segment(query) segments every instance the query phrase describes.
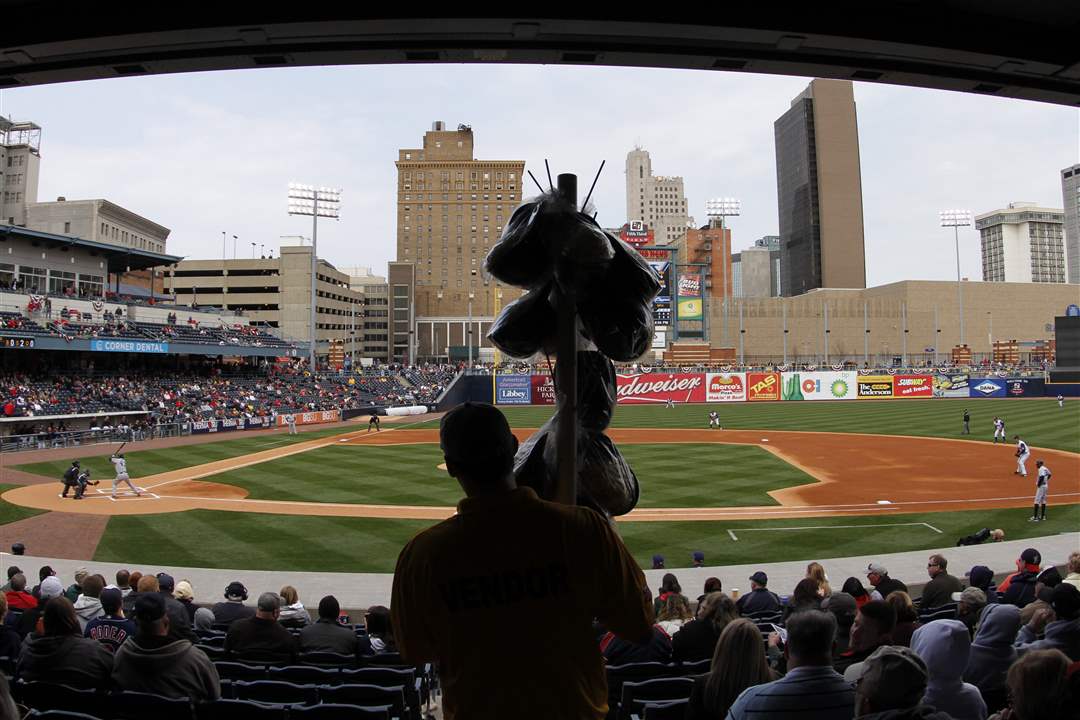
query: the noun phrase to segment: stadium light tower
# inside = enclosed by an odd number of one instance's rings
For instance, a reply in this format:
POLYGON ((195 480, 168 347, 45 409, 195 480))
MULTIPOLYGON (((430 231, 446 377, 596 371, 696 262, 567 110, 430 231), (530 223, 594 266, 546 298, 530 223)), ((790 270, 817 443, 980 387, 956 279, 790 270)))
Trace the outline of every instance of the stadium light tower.
POLYGON ((972 214, 970 210, 954 209, 939 211, 941 227, 950 227, 954 228, 954 239, 956 255, 958 301, 959 317, 959 334, 961 347, 965 344, 963 299, 960 265, 958 237, 958 228, 970 226, 972 222, 972 214))
POLYGON ((317 284, 317 227, 319 217, 339 219, 341 196, 341 190, 339 189, 290 183, 288 193, 288 214, 294 215, 312 216, 313 223, 311 253, 310 324, 311 337, 309 353, 309 366, 312 373, 316 370, 317 321, 316 316, 317 284))
POLYGON ((741 213, 741 201, 734 198, 725 197, 723 198, 714 198, 706 201, 706 214, 711 220, 719 217, 719 224, 721 228, 725 227, 725 217, 739 216, 741 213))

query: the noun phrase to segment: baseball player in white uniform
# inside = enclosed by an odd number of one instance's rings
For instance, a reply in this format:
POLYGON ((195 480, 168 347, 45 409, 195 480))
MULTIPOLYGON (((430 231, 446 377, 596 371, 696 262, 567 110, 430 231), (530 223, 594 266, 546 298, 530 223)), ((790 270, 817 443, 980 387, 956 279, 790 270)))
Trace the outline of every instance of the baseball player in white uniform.
POLYGON ((1063 395, 1059 394, 1056 398, 1060 409, 1064 407, 1064 399, 1063 395))
POLYGON ((1033 515, 1029 520, 1031 522, 1038 522, 1046 520, 1046 504, 1048 492, 1049 479, 1051 478, 1052 473, 1042 460, 1036 460, 1036 466, 1038 470, 1037 477, 1036 491, 1034 500, 1033 515))
POLYGON ((1006 441, 1005 428, 1005 423, 1002 418, 995 416, 993 421, 994 427, 994 443, 996 444, 1000 438, 1002 443, 1006 441))
POLYGON ((719 415, 715 410, 708 413, 709 422, 709 427, 714 428, 721 429, 719 415))
POLYGON ((141 491, 131 483, 126 467, 126 461, 123 454, 114 454, 110 459, 115 468, 116 476, 113 482, 112 497, 116 498, 119 485, 122 482, 127 484, 130 489, 137 496, 141 496, 141 491))
POLYGON ((1013 474, 1020 474, 1023 478, 1027 476, 1025 464, 1030 455, 1030 451, 1027 444, 1017 435, 1013 438, 1017 443, 1016 453, 1017 461, 1017 469, 1013 474))
POLYGON ((288 426, 290 435, 298 434, 296 427, 294 414, 290 413, 285 416, 284 420, 288 426))

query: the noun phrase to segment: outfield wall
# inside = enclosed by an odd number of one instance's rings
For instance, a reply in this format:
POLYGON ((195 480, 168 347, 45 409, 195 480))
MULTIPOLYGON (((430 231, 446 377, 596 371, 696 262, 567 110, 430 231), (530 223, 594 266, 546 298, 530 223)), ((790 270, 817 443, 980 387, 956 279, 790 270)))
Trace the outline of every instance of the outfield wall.
MULTIPOLYGON (((1080 385, 1049 385, 1041 378, 988 376, 965 373, 892 373, 876 371, 872 374, 853 371, 827 369, 814 371, 702 373, 654 372, 616 375, 619 404, 713 403, 740 402, 816 401, 952 398, 1025 398, 1063 395, 1080 397, 1080 385)), ((555 405, 555 389, 551 375, 500 375, 496 379, 496 403, 502 405, 555 405)))

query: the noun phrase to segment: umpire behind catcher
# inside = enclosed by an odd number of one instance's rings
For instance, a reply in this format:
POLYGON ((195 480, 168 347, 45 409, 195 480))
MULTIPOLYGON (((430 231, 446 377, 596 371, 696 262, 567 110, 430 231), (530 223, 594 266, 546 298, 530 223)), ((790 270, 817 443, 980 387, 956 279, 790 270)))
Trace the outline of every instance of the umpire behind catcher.
POLYGON ((392 601, 393 623, 400 652, 409 663, 439 661, 444 693, 444 718, 603 719, 608 709, 604 665, 591 621, 598 617, 607 629, 635 643, 651 639, 652 608, 645 595, 645 577, 609 523, 593 510, 541 501, 531 488, 516 486, 512 468, 518 444, 501 412, 490 404, 466 403, 442 417, 439 437, 449 474, 459 482, 467 497, 459 502, 456 515, 418 534, 401 552, 394 575, 392 601))

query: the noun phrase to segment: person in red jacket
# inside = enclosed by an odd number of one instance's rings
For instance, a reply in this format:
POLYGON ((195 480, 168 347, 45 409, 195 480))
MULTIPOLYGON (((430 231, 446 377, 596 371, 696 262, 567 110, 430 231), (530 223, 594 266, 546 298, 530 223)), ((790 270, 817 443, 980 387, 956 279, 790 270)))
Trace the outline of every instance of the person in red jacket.
POLYGON ((10 583, 11 589, 4 594, 9 608, 15 610, 24 610, 36 608, 38 604, 37 599, 29 593, 25 592, 26 584, 26 578, 21 572, 12 577, 10 583))

